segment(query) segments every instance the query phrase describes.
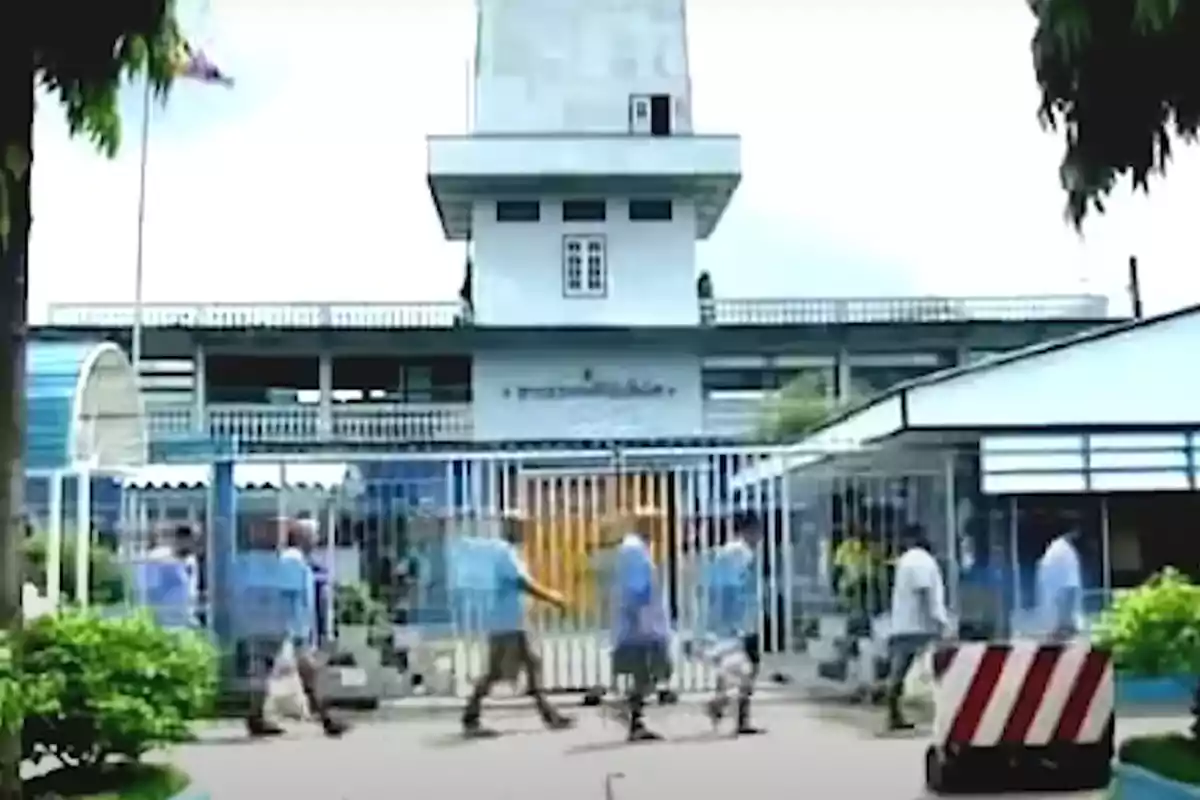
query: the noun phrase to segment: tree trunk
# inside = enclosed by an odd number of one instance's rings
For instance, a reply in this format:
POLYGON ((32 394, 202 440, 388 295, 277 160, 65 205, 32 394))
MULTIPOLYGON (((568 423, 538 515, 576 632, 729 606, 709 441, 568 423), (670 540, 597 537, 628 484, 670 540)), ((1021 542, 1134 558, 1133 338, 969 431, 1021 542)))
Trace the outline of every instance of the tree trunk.
MULTIPOLYGON (((0 239, 0 628, 18 634, 22 625, 22 576, 21 553, 23 538, 25 391, 25 351, 27 335, 27 255, 31 216, 30 169, 15 176, 0 168, 0 180, 6 181, 10 227, 7 239, 0 239)), ((31 161, 34 102, 33 58, 21 44, 21 38, 8 36, 22 26, 6 19, 0 26, 11 30, 0 33, 0 165, 11 147, 19 148, 31 161)), ((0 800, 20 800, 22 795, 20 775, 20 731, 0 733, 0 800)))

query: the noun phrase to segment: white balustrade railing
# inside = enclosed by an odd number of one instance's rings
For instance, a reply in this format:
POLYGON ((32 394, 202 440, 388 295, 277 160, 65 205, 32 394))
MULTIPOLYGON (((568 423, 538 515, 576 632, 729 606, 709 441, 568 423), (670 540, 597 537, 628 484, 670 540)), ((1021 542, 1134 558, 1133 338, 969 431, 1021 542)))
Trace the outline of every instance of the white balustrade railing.
POLYGON ((987 321, 1103 320, 1109 318, 1108 298, 1101 295, 1046 295, 1040 296, 984 297, 913 297, 760 299, 718 299, 701 302, 701 318, 704 323, 717 326, 748 326, 827 325, 875 323, 935 323, 987 321))
MULTIPOLYGON (((885 323, 938 323, 980 321, 1102 320, 1110 318, 1108 298, 1101 295, 1047 295, 999 297, 910 297, 717 299, 700 301, 702 324, 721 326, 768 326, 885 323)), ((461 302, 434 303, 293 303, 271 304, 237 303, 185 304, 149 303, 142 306, 142 324, 144 328, 279 329, 446 329, 469 324, 471 314, 461 302)), ((132 328, 135 315, 133 304, 91 303, 87 304, 50 304, 48 324, 59 327, 132 328)))
MULTIPOLYGON (((216 303, 194 304, 148 303, 142 306, 141 323, 144 328, 189 328, 234 329, 263 328, 286 329, 400 329, 407 328, 444 329, 463 324, 467 317, 462 302, 427 302, 423 303, 289 303, 271 304, 249 303, 216 303)), ((128 328, 133 326, 136 317, 134 305, 126 303, 102 303, 68 304, 50 304, 48 323, 54 327, 128 328)))
POLYGON ((330 441, 345 443, 390 443, 470 440, 472 428, 470 406, 466 404, 352 404, 332 406, 328 431, 322 424, 320 407, 315 405, 211 404, 205 409, 204 418, 197 426, 194 411, 189 407, 151 407, 148 411, 151 440, 162 440, 203 435, 246 442, 300 443, 330 441))
MULTIPOLYGON (((472 440, 472 418, 470 404, 349 404, 332 406, 330 430, 323 432, 319 405, 210 404, 201 425, 197 425, 194 410, 189 406, 160 406, 147 409, 152 441, 192 438, 198 435, 252 442, 299 444, 329 441, 351 444, 369 444, 448 441, 463 442, 472 440)), ((704 401, 703 410, 703 435, 721 437, 753 436, 759 429, 762 419, 762 401, 753 399, 711 398, 704 401)))

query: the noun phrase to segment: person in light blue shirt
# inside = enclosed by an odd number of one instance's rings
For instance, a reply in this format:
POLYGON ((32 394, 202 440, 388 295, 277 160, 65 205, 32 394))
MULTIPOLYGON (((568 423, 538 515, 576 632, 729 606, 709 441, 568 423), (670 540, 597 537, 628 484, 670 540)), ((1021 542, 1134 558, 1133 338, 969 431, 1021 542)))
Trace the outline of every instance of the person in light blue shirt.
POLYGON ((195 554, 195 543, 189 525, 179 525, 159 540, 157 545, 151 549, 142 568, 144 599, 158 623, 164 627, 179 628, 194 627, 197 622, 196 614, 197 592, 197 560, 195 554))
POLYGON ((538 583, 531 575, 520 552, 525 522, 517 515, 507 515, 501 520, 501 538, 478 541, 482 549, 472 554, 472 558, 483 556, 491 572, 489 584, 492 594, 487 609, 489 641, 487 671, 476 683, 464 710, 462 721, 464 735, 474 738, 496 736, 497 732, 481 725, 482 701, 498 682, 514 682, 524 672, 529 692, 545 725, 554 731, 573 727, 573 719, 556 710, 549 702, 541 686, 541 661, 532 644, 526 630, 526 595, 564 609, 567 603, 560 593, 538 583))
POLYGON ((623 677, 628 681, 625 712, 629 741, 654 741, 662 738, 645 726, 644 709, 647 697, 657 684, 670 678, 672 670, 669 648, 671 633, 659 580, 650 547, 650 531, 656 515, 653 511, 639 511, 632 515, 630 529, 618 545, 613 573, 613 611, 614 633, 613 668, 614 676, 623 677))
POLYGON ((245 585, 238 588, 246 594, 238 613, 245 615, 258 611, 264 618, 259 622, 247 619, 244 624, 252 626, 251 650, 257 661, 255 668, 260 672, 246 720, 248 733, 253 737, 269 737, 283 734, 283 729, 265 717, 267 678, 275 671, 275 662, 288 644, 294 654, 296 670, 311 712, 328 737, 340 737, 349 730, 349 723, 334 714, 319 691, 323 666, 316 650, 318 619, 318 594, 317 575, 314 570, 315 552, 320 536, 318 522, 310 518, 278 520, 283 547, 274 551, 249 552, 244 555, 238 580, 245 585), (251 603, 256 599, 261 600, 261 606, 251 603))
POLYGON ((704 587, 708 603, 708 626, 711 645, 709 657, 716 664, 718 672, 714 696, 705 707, 715 728, 726 715, 729 702, 728 689, 732 682, 739 688, 735 734, 740 735, 762 734, 762 729, 754 726, 750 719, 751 700, 761 661, 759 585, 760 575, 757 554, 762 526, 753 512, 740 512, 734 516, 732 537, 714 553, 708 568, 704 587))

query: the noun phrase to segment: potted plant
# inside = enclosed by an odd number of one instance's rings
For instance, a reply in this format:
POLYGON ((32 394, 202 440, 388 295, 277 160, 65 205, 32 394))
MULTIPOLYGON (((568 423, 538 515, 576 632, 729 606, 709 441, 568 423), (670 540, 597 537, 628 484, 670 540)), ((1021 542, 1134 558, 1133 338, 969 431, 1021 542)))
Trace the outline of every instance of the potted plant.
POLYGON ((1119 682, 1150 681, 1160 684, 1184 686, 1191 691, 1193 723, 1187 731, 1170 731, 1128 739, 1121 744, 1118 754, 1116 798, 1132 800, 1171 800, 1200 797, 1200 689, 1196 675, 1200 660, 1200 587, 1176 570, 1167 568, 1136 589, 1117 595, 1111 608, 1100 617, 1096 633, 1097 644, 1110 650, 1119 682))
POLYGON ((367 586, 362 583, 349 583, 336 585, 334 600, 335 617, 337 624, 337 641, 339 648, 356 655, 363 654, 371 650, 374 637, 387 622, 385 610, 382 604, 372 596, 367 586))

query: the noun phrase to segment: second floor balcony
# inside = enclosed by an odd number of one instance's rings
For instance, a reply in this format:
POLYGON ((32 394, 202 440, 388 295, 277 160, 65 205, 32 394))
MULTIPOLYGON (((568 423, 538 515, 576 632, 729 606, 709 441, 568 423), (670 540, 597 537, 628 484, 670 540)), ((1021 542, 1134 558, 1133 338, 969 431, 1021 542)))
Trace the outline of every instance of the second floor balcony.
POLYGON ((334 405, 326 411, 314 404, 209 404, 200 415, 189 405, 152 407, 148 410, 151 440, 159 442, 200 436, 254 443, 289 445, 327 442, 352 445, 453 442, 466 442, 472 439, 471 405, 465 403, 407 404, 356 404, 334 405))
MULTIPOLYGON (((293 447, 305 445, 383 446, 392 445, 469 443, 474 440, 471 405, 467 403, 376 403, 335 404, 324 409, 318 404, 214 404, 199 412, 190 405, 152 405, 148 410, 151 440, 158 443, 203 438, 233 439, 244 443, 293 447)), ((762 423, 762 400, 748 398, 708 398, 703 403, 701 436, 718 438, 754 437, 762 423)))

